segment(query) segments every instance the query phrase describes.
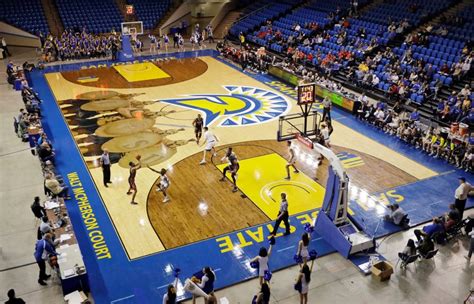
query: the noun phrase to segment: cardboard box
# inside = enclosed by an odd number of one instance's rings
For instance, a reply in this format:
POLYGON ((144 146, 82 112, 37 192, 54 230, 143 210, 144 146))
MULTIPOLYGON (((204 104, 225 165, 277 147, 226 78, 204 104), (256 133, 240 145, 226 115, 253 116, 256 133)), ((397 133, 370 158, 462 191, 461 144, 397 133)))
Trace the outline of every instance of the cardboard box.
POLYGON ((372 277, 380 281, 384 281, 389 280, 394 271, 393 270, 393 266, 389 263, 386 261, 379 261, 372 265, 371 269, 372 277))

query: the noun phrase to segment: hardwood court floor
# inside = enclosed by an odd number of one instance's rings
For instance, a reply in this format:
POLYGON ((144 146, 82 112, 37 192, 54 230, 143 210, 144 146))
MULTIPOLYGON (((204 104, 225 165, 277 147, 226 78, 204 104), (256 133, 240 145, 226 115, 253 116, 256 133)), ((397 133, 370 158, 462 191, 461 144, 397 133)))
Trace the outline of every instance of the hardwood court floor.
POLYGON ((101 88, 138 88, 153 87, 177 83, 195 78, 205 73, 208 67, 204 61, 196 58, 185 58, 187 59, 160 61, 161 62, 152 63, 172 77, 132 82, 128 82, 119 72, 112 67, 105 67, 84 69, 73 71, 62 72, 61 75, 67 80, 75 84, 92 87, 101 88), (80 83, 77 79, 81 77, 99 77, 98 82, 80 83))
MULTIPOLYGON (((171 183, 169 190, 171 201, 167 203, 162 203, 163 195, 156 191, 156 181, 148 196, 147 207, 148 216, 152 225, 166 249, 174 248, 204 239, 270 221, 276 214, 270 218, 263 213, 249 198, 242 198, 239 192, 231 193, 231 184, 227 179, 224 183, 219 181, 222 175, 215 165, 222 164, 221 159, 224 155, 228 146, 220 146, 218 150, 218 155, 205 165, 199 165, 203 153, 197 153, 176 163, 168 173, 171 183)), ((416 181, 417 179, 394 166, 373 156, 346 148, 334 146, 333 150, 337 153, 341 152, 349 153, 362 160, 361 165, 347 168, 348 174, 353 184, 371 193, 416 181)), ((287 157, 287 150, 286 143, 273 140, 260 140, 232 144, 233 149, 240 160, 248 159, 272 153, 278 153, 283 157, 287 157)), ((315 168, 301 161, 296 164, 308 177, 313 178, 317 177, 320 184, 325 187, 327 176, 327 160, 323 162, 316 172, 315 168)), ((312 152, 303 147, 299 147, 300 152, 317 156, 312 152)), ((280 171, 282 180, 285 175, 285 168, 273 168, 280 171)))
MULTIPOLYGON (((111 167, 113 184, 106 188, 102 185, 102 170, 94 161, 101 152, 98 148, 110 139, 98 136, 95 132, 99 127, 117 118, 126 120, 135 117, 135 113, 155 120, 154 129, 165 131, 167 141, 186 142, 169 150, 153 168, 179 168, 180 162, 202 151, 202 147, 188 141, 195 136, 190 122, 202 111, 185 108, 165 101, 169 99, 180 98, 192 95, 205 96, 218 94, 224 97, 230 93, 224 86, 239 86, 252 87, 278 93, 278 92, 253 78, 211 57, 202 57, 188 61, 169 60, 170 69, 176 67, 176 73, 185 74, 202 60, 208 69, 199 76, 186 81, 166 85, 135 88, 128 85, 124 88, 113 88, 112 84, 106 81, 101 88, 92 87, 90 83, 78 84, 65 79, 62 73, 46 73, 45 77, 60 107, 94 180, 103 203, 130 259, 156 253, 166 249, 157 235, 153 226, 148 219, 148 197, 158 174, 144 168, 139 171, 136 181, 138 189, 137 197, 138 205, 130 205, 130 198, 127 194, 129 170, 115 162, 111 167), (95 104, 97 110, 80 111, 80 107, 91 100, 90 95, 98 95, 102 100, 95 104), (116 106, 108 107, 110 102, 116 106), (109 96, 105 99, 104 94, 109 96)), ((413 176, 419 179, 430 178, 437 173, 340 123, 334 120, 334 132, 331 137, 335 150, 356 155, 363 159, 363 167, 357 157, 348 156, 349 174, 353 183, 372 193, 413 180, 413 176), (391 170, 381 163, 379 158, 400 171, 391 170), (389 169, 390 175, 382 174, 389 169), (402 173, 408 172, 412 177, 402 173)), ((209 127, 221 140, 218 145, 245 145, 249 139, 254 141, 274 139, 278 124, 277 119, 262 123, 229 127, 219 126, 230 115, 220 115, 209 127)), ((163 220, 159 226, 172 226, 176 218, 185 219, 189 225, 178 226, 172 231, 179 239, 179 232, 188 229, 201 229, 208 224, 199 222, 196 211, 198 204, 185 201, 183 209, 175 214, 164 211, 169 220, 163 220)), ((187 181, 183 186, 183 197, 189 197, 186 191, 193 189, 190 181, 195 179, 195 171, 186 169, 170 172, 172 183, 171 189, 172 205, 181 193, 175 193, 176 183, 173 175, 181 171, 188 175, 181 179, 187 181)), ((239 226, 233 225, 229 228, 224 227, 206 232, 205 236, 222 234, 239 226)), ((218 184, 222 189, 222 195, 216 197, 227 199, 230 189, 230 183, 218 184)), ((294 100, 286 97, 290 105, 289 114, 301 111, 294 100)), ((277 152, 281 155, 286 156, 286 148, 284 143, 273 143, 281 146, 277 152)), ((323 185, 325 170, 323 166, 318 172, 319 182, 323 185)), ((232 221, 235 216, 231 212, 220 217, 232 221)), ((162 200, 161 196, 151 201, 158 208, 162 200)), ((81 70, 93 74, 101 68, 89 68, 81 70)), ((308 168, 305 174, 310 177, 314 177, 314 169, 308 168)), ((108 79, 113 77, 114 71, 110 70, 103 75, 108 79)), ((121 158, 122 154, 110 155, 114 162, 121 158)), ((197 239, 198 237, 181 240, 182 245, 197 239)), ((235 208, 244 206, 245 200, 240 199, 235 208)), ((218 169, 214 167, 210 172, 218 176, 218 169)), ((240 226, 247 227, 248 223, 241 220, 240 226)), ((173 77, 177 76, 163 68, 166 73, 173 77)))

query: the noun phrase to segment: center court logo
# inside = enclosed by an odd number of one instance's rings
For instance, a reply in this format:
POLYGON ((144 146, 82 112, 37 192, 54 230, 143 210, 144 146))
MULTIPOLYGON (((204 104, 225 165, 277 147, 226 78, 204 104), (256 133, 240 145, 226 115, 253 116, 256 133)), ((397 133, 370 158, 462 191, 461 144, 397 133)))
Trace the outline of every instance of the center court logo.
POLYGON ((190 109, 196 110, 204 114, 205 124, 210 125, 218 121, 218 125, 225 127, 260 124, 273 120, 286 113, 289 109, 289 103, 283 96, 273 92, 255 87, 245 86, 223 86, 230 94, 208 94, 190 95, 182 98, 159 100, 162 102, 190 109))

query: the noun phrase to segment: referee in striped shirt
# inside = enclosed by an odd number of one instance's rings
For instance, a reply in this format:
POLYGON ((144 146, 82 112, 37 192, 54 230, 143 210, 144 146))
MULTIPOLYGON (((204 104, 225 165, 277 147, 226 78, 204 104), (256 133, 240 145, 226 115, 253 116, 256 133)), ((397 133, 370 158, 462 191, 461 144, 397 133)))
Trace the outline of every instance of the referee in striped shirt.
POLYGON ((100 162, 100 164, 103 170, 103 182, 105 187, 108 187, 108 184, 111 183, 110 179, 111 177, 110 164, 111 166, 110 161, 109 154, 107 149, 104 149, 102 154, 99 160, 100 162))
POLYGON ((288 202, 286 198, 286 193, 282 192, 284 193, 281 193, 281 200, 279 212, 274 226, 273 232, 271 234, 275 236, 282 220, 284 222, 286 231, 284 235, 286 235, 285 236, 290 234, 289 216, 288 207, 288 202))

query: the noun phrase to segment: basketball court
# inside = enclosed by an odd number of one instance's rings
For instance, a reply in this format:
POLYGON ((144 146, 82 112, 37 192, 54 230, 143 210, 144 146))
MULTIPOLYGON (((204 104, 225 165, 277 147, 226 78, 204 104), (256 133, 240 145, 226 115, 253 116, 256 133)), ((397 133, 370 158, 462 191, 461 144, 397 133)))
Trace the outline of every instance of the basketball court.
MULTIPOLYGON (((190 275, 207 264, 217 271, 219 289, 257 275, 248 262, 266 242, 278 212, 281 192, 287 192, 292 235, 282 238, 283 226, 277 236, 277 247, 283 250, 272 259, 273 270, 290 266, 305 223, 310 223, 322 205, 328 172, 328 162, 318 165, 315 152, 295 140, 298 174, 291 172, 291 179, 286 181, 287 144, 276 140, 280 116, 301 113, 290 89, 270 77, 240 70, 213 51, 170 54, 166 60, 162 56, 146 57, 127 63, 96 62, 59 67, 49 67, 31 74, 34 87, 47 102, 45 114, 54 127, 47 131, 57 144, 59 168, 63 176, 80 180, 111 253, 111 259, 100 259, 94 253, 94 245, 87 235, 83 216, 76 199, 71 201, 71 218, 84 251, 84 259, 97 267, 90 267, 91 279, 104 288, 103 295, 98 292, 93 293, 122 303, 160 294, 173 279, 173 270, 177 268, 190 275), (216 156, 208 155, 207 165, 200 165, 203 147, 196 143, 192 121, 200 113, 209 129, 219 138, 216 156), (233 193, 231 180, 220 181, 226 162, 222 160, 227 147, 233 147, 240 164, 237 181, 239 192, 233 193), (128 190, 128 163, 134 159, 141 154, 142 168, 137 171, 137 205, 131 205, 128 190), (102 184, 102 171, 97 160, 103 149, 108 149, 111 157, 112 184, 107 188, 102 184), (170 202, 162 203, 163 196, 157 189, 158 174, 146 168, 167 169, 171 185, 169 189, 170 202)), ((420 153, 354 120, 349 113, 334 109, 331 145, 350 177, 350 197, 349 214, 368 235, 378 237, 397 231, 397 227, 379 221, 386 212, 386 205, 395 201, 411 212, 413 224, 429 220, 433 213, 443 210, 452 193, 450 181, 458 173, 449 166, 420 157, 420 153)), ((330 245, 317 236, 310 245, 321 255, 335 251, 330 245)), ((291 127, 284 126, 285 132, 292 133, 291 127)))

